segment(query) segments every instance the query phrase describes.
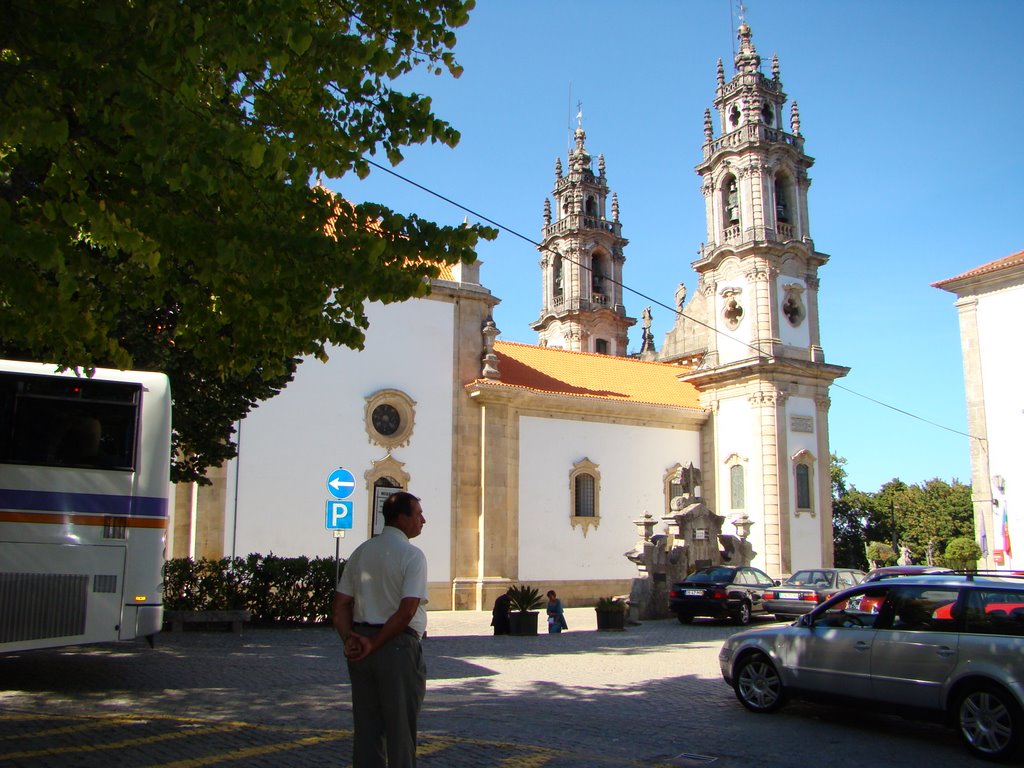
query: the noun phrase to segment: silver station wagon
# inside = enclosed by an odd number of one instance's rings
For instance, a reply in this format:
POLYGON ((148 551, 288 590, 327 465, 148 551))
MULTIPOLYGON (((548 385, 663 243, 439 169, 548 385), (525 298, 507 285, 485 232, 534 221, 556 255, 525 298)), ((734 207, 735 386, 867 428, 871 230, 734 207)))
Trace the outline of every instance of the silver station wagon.
POLYGON ((1003 759, 1018 753, 1024 733, 1024 577, 990 574, 951 574, 904 577, 864 584, 841 592, 795 622, 739 632, 726 641, 719 655, 722 674, 746 709, 762 713, 776 711, 791 695, 832 700, 849 699, 885 706, 902 715, 937 717, 956 727, 967 747, 982 758, 1003 759))

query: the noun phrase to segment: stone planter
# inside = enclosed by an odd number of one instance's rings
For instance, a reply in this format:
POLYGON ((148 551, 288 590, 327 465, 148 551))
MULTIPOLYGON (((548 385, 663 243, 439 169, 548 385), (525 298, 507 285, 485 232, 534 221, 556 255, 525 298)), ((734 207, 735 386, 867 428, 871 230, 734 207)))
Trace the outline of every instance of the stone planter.
POLYGON ((534 636, 538 634, 538 612, 534 611, 524 612, 518 612, 514 611, 509 614, 510 626, 510 634, 521 636, 534 636))
POLYGON ((597 629, 600 631, 624 631, 625 625, 626 613, 620 608, 616 608, 611 610, 595 609, 597 618, 597 629))

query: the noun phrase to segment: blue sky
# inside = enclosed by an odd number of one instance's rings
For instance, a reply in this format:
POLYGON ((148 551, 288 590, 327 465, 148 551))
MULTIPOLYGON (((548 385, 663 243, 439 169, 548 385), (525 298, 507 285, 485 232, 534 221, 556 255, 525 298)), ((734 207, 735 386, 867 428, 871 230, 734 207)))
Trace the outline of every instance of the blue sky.
MULTIPOLYGON (((872 491, 895 476, 910 484, 938 478, 970 481, 967 429, 958 321, 953 296, 930 284, 1024 248, 1020 225, 1024 203, 1019 31, 1024 27, 1024 4, 1016 1, 748 0, 745 13, 767 73, 773 52, 779 55, 783 88, 799 105, 806 152, 816 159, 809 196, 811 236, 830 261, 819 271, 821 334, 827 361, 853 369, 832 391, 831 450, 847 459, 848 479, 861 490, 872 491), (917 415, 913 419, 865 398, 917 415)), ((728 0, 570 3, 552 0, 482 0, 458 35, 456 58, 466 70, 460 79, 415 74, 399 81, 400 88, 432 95, 435 112, 463 133, 455 150, 437 146, 412 147, 396 171, 521 234, 539 240, 544 200, 552 195, 555 157, 567 157, 570 118, 581 100, 588 150, 605 156, 609 188, 618 194, 625 247, 624 285, 671 307, 680 280, 693 292, 697 280, 691 265, 706 235, 703 200, 694 167, 701 159, 704 109, 713 102, 718 58, 731 78, 737 20, 728 0)), ((482 282, 501 299, 494 318, 505 340, 537 343, 529 325, 540 313, 539 253, 528 243, 504 231, 495 242, 481 245, 482 282)), ((350 199, 372 201, 449 224, 462 222, 465 212, 381 171, 363 181, 348 176, 330 185, 350 199)), ((652 331, 659 347, 674 318, 655 305, 652 331)), ((626 311, 635 318, 650 301, 626 290, 626 311)), ((630 351, 640 348, 639 325, 630 333, 630 351)), ((1020 349, 1009 335, 1008 352, 1020 349)))

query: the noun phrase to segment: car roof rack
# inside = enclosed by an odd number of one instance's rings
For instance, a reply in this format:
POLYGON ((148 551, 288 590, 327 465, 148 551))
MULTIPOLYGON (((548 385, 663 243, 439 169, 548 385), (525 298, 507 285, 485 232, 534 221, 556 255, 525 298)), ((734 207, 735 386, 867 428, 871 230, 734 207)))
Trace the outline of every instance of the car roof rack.
MULTIPOLYGON (((976 576, 1020 579, 1024 580, 1024 571, 998 570, 953 569, 953 573, 966 576, 968 581, 972 581, 976 576)), ((933 574, 938 576, 939 574, 933 574)))

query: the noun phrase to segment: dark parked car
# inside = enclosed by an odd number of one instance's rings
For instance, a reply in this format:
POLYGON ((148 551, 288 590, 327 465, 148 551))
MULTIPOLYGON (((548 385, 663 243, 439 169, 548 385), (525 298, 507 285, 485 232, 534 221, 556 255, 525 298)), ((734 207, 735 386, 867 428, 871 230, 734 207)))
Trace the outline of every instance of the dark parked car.
POLYGON ((690 574, 681 582, 674 584, 669 594, 669 606, 681 623, 689 623, 696 616, 728 618, 741 625, 749 624, 753 613, 764 612, 763 594, 780 583, 760 570, 749 566, 715 566, 700 569, 690 574))
POLYGON ((956 727, 967 747, 982 758, 1003 759, 1016 753, 1024 739, 1024 578, 1000 575, 950 574, 899 577, 866 583, 840 593, 794 623, 741 631, 726 640, 718 657, 723 676, 745 708, 760 713, 776 711, 793 694, 835 703, 849 699, 874 710, 887 708, 905 716, 932 716, 956 727), (864 611, 861 606, 870 601, 881 602, 876 612, 864 611))
POLYGON ((818 605, 841 590, 855 586, 864 580, 865 575, 862 571, 850 569, 821 569, 798 570, 775 589, 765 593, 765 611, 774 614, 780 620, 792 619, 809 612, 818 605))

